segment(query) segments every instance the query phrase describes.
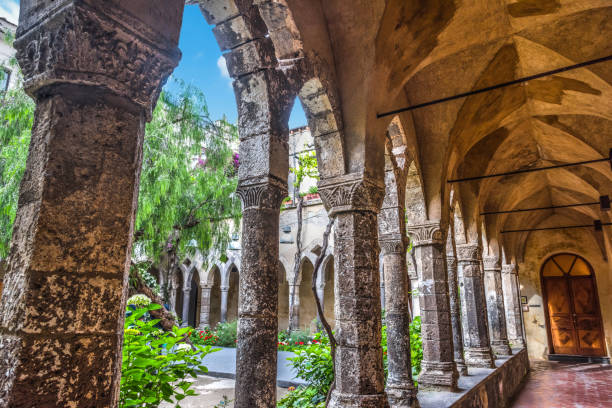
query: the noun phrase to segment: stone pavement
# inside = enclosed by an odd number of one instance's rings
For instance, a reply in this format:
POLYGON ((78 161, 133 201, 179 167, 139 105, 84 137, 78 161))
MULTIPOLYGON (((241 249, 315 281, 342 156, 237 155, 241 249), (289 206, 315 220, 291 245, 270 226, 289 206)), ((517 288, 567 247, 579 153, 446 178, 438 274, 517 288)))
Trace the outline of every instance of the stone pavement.
MULTIPOLYGON (((201 375, 195 381, 193 389, 199 395, 185 398, 180 404, 182 408, 212 408, 218 406, 225 396, 230 400, 234 400, 234 394, 235 380, 231 379, 224 379, 214 378, 209 376, 201 375)), ((277 400, 283 397, 288 391, 286 388, 277 388, 277 400)), ((159 408, 173 408, 175 404, 162 403, 159 408)), ((234 403, 229 403, 228 408, 233 407, 234 403)))
POLYGON ((565 363, 545 361, 531 362, 531 369, 524 387, 512 406, 514 408, 603 408, 612 407, 612 365, 576 363, 565 363))
MULTIPOLYGON (((208 375, 213 377, 234 379, 236 366, 236 348, 219 348, 221 349, 204 357, 203 363, 208 369, 208 375)), ((279 351, 277 363, 277 386, 285 388, 304 384, 304 381, 295 377, 295 372, 286 358, 294 356, 293 352, 279 351)))

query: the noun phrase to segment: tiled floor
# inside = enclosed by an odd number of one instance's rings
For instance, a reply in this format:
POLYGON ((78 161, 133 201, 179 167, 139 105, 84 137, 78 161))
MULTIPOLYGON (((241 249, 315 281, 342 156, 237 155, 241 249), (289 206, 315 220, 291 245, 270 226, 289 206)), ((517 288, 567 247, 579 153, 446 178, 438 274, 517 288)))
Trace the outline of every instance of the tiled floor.
POLYGON ((588 364, 573 364, 545 361, 547 362, 531 362, 531 370, 526 383, 512 407, 519 408, 612 408, 612 365, 588 364))

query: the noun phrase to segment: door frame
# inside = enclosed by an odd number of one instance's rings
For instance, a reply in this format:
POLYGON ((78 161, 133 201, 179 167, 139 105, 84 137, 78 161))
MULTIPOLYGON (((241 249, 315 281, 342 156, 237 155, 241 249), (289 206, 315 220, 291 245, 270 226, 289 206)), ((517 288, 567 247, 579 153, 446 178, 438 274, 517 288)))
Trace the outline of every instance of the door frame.
MULTIPOLYGON (((548 307, 548 294, 544 282, 543 269, 545 265, 555 257, 561 255, 566 255, 575 256, 581 259, 586 263, 590 270, 593 283, 595 300, 598 307, 598 314, 600 325, 600 334, 602 339, 603 349, 603 357, 608 355, 602 316, 598 293, 598 288, 594 269, 591 263, 584 257, 576 253, 568 252, 559 252, 548 255, 542 263, 540 267, 540 285, 542 293, 543 305, 545 313, 546 330, 549 350, 548 355, 562 355, 564 354, 555 353, 553 344, 549 312, 548 307)), ((573 303, 573 297, 570 286, 568 284, 568 294, 573 303)), ((574 305, 572 303, 571 308, 573 309, 574 305)), ((576 333, 577 336, 577 329, 575 329, 576 333)))

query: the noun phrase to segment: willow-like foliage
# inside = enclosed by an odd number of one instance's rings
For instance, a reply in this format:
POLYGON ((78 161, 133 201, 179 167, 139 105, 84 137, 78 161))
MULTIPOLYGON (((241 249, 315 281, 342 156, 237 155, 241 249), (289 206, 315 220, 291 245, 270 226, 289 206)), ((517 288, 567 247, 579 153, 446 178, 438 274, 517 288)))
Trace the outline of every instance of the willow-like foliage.
MULTIPOLYGON (((6 72, 3 68, 8 68, 17 79, 13 88, 6 91, 0 89, 0 259, 5 258, 8 254, 17 207, 20 183, 24 173, 30 140, 34 113, 34 103, 23 90, 22 83, 22 78, 15 59, 12 58, 0 67, 0 83, 4 83, 6 72)), ((5 41, 12 42, 12 38, 8 35, 5 41)))
POLYGON ((154 112, 152 121, 146 127, 136 226, 136 250, 144 252, 151 261, 159 261, 165 252, 174 251, 179 258, 198 249, 205 254, 212 249, 224 251, 230 238, 230 230, 239 224, 240 202, 236 195, 238 156, 234 151, 238 144, 237 128, 223 119, 214 121, 210 118, 204 95, 199 89, 178 82, 178 93, 162 92, 154 112))

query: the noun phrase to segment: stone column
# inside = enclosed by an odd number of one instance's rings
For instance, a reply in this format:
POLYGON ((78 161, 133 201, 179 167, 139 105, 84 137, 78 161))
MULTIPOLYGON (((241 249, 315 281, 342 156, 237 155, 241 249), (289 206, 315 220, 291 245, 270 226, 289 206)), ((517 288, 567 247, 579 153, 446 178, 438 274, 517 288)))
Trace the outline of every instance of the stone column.
POLYGON ((331 217, 336 217, 334 236, 335 261, 335 304, 336 336, 338 343, 335 372, 336 386, 331 397, 329 407, 384 407, 389 405, 384 390, 384 377, 381 345, 381 318, 378 258, 377 215, 381 205, 384 193, 384 185, 379 181, 366 178, 361 174, 354 173, 321 180, 319 184, 319 190, 323 201, 331 217))
POLYGON ((220 289, 221 298, 220 299, 220 322, 224 324, 227 320, 228 296, 229 288, 229 287, 225 286, 221 286, 220 289))
POLYGON ((464 328, 465 362, 470 367, 479 367, 494 368, 494 362, 489 337, 487 319, 487 310, 480 259, 481 247, 477 244, 463 244, 457 246, 458 266, 462 292, 461 301, 463 324, 464 328))
POLYGON ((464 358, 464 350, 461 317, 461 312, 459 296, 457 270, 457 259, 453 252, 447 255, 448 280, 451 321, 453 336, 454 359, 458 370, 461 375, 467 375, 468 373, 464 358))
POLYGON ((153 16, 140 21, 140 6, 131 6, 132 15, 121 8, 128 7, 127 2, 115 2, 112 7, 92 2, 73 1, 53 2, 22 0, 19 25, 15 45, 25 81, 23 86, 36 103, 29 153, 19 195, 18 207, 0 310, 0 407, 116 407, 119 390, 125 304, 145 126, 163 83, 181 57, 177 46, 184 1, 172 0, 159 3, 156 15, 164 16, 163 26, 153 16))
POLYGON ((386 308, 387 342, 388 374, 386 387, 390 408, 413 408, 419 406, 412 377, 410 338, 410 328, 408 278, 406 271, 406 245, 402 236, 381 235, 379 241, 383 254, 383 259, 386 294, 386 308))
POLYGON ((410 226, 406 229, 413 242, 419 280, 419 298, 422 327, 423 353, 422 369, 418 381, 421 388, 439 390, 456 390, 458 377, 457 367, 454 361, 452 332, 445 253, 445 246, 444 237, 439 222, 430 222, 419 226, 410 226))
POLYGON ((379 266, 380 272, 380 278, 379 276, 380 284, 380 288, 381 298, 380 298, 382 310, 386 310, 386 297, 385 288, 384 267, 384 259, 380 258, 379 261, 382 264, 379 266))
POLYGON ((507 356, 513 354, 508 343, 506 324, 504 299, 502 288, 501 265, 498 256, 487 256, 483 258, 484 268, 484 276, 485 290, 491 347, 495 355, 502 356, 507 356))
POLYGON ((299 311, 300 305, 299 290, 300 286, 299 284, 295 285, 289 284, 289 304, 290 312, 289 331, 294 331, 299 330, 299 311))
POLYGON ((409 253, 408 256, 409 262, 407 267, 409 280, 410 280, 410 286, 412 306, 411 310, 413 318, 420 315, 420 310, 418 288, 419 284, 418 275, 416 269, 416 265, 413 265, 412 257, 409 253))
POLYGON ((201 291, 200 314, 200 323, 198 329, 202 330, 205 328, 210 326, 210 297, 212 288, 208 286, 201 285, 201 291))
POLYGON ((520 300, 520 292, 518 282, 518 278, 517 269, 515 264, 502 265, 502 286, 504 299, 507 328, 509 342, 515 347, 525 347, 525 343, 522 322, 522 314, 520 300))
POLYGON ((183 297, 182 314, 183 318, 182 320, 181 327, 185 327, 189 326, 190 299, 191 293, 191 289, 190 287, 188 288, 183 288, 183 297))

